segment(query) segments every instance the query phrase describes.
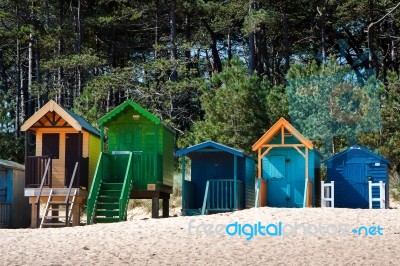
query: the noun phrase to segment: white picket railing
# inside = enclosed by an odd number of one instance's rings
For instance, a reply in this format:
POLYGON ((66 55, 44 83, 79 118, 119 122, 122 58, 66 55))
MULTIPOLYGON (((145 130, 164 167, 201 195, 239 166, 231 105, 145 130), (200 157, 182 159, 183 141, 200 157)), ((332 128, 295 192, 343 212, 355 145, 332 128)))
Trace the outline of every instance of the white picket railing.
POLYGON ((327 207, 334 208, 334 181, 329 182, 331 183, 326 183, 326 185, 324 181, 321 181, 321 207, 327 207), (329 207, 327 203, 331 203, 329 207), (325 197, 325 193, 326 191, 326 195, 325 197))
POLYGON ((384 181, 379 181, 379 183, 372 183, 372 181, 368 181, 369 185, 369 208, 372 209, 373 207, 373 202, 377 202, 376 201, 380 202, 380 209, 384 209, 385 207, 385 193, 385 183, 382 182, 384 181), (372 188, 374 187, 379 187, 379 198, 373 198, 372 195, 372 188))

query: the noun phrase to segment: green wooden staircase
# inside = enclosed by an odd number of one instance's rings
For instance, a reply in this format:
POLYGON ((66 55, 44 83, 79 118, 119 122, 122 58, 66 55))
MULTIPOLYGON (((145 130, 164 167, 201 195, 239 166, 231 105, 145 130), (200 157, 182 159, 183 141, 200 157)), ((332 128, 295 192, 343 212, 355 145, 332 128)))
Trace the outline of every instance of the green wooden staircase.
POLYGON ((97 200, 97 206, 93 222, 96 223, 102 223, 119 222, 119 199, 122 191, 123 183, 112 183, 102 182, 100 188, 97 200))
POLYGON ((101 153, 99 159, 89 195, 87 203, 87 224, 100 223, 110 223, 114 222, 125 221, 127 217, 127 207, 130 196, 132 181, 132 152, 113 152, 112 156, 111 154, 101 153), (123 178, 114 176, 122 173, 114 170, 116 165, 123 168, 123 178))

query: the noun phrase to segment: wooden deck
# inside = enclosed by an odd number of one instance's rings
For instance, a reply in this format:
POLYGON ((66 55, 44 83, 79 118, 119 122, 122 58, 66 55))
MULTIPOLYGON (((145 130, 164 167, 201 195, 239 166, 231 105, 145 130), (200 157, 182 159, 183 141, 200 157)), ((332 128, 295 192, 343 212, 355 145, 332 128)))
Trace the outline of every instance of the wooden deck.
MULTIPOLYGON (((31 206, 31 228, 37 228, 37 218, 36 199, 39 194, 40 188, 24 188, 24 196, 29 198, 29 202, 31 206)), ((88 196, 88 191, 80 188, 76 188, 78 190, 76 201, 76 203, 73 208, 72 215, 73 218, 72 223, 74 227, 80 224, 80 211, 81 205, 86 205, 86 201, 88 196)), ((40 200, 42 204, 47 202, 51 190, 53 190, 53 196, 52 200, 57 201, 64 201, 66 197, 68 192, 68 188, 43 188, 41 193, 40 200)), ((53 216, 57 216, 57 212, 54 212, 53 216)), ((76 189, 72 187, 72 191, 76 189)), ((73 193, 71 193, 71 198, 73 193)))

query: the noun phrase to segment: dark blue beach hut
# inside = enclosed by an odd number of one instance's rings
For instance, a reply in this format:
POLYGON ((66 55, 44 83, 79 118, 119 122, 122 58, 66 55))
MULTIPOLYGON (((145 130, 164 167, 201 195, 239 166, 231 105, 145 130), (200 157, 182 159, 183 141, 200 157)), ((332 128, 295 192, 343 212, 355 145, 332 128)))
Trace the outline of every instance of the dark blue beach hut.
MULTIPOLYGON (((388 208, 389 200, 388 193, 389 189, 388 178, 388 169, 389 161, 383 157, 364 148, 359 146, 352 146, 344 151, 331 157, 326 160, 327 172, 327 182, 334 181, 335 191, 335 207, 348 208, 369 208, 369 185, 368 181, 372 181, 372 183, 379 183, 380 180, 385 184, 385 193, 386 199, 385 204, 388 208)), ((379 187, 374 187, 372 191, 372 197, 375 198, 379 197, 379 187)), ((379 202, 373 202, 373 207, 378 207, 379 202)))
POLYGON ((208 141, 183 149, 179 150, 174 154, 177 156, 182 156, 182 212, 186 215, 202 214, 216 212, 232 211, 254 206, 255 194, 255 160, 241 151, 212 141, 208 141), (191 160, 191 165, 190 180, 186 180, 185 165, 185 159, 187 155, 191 160))

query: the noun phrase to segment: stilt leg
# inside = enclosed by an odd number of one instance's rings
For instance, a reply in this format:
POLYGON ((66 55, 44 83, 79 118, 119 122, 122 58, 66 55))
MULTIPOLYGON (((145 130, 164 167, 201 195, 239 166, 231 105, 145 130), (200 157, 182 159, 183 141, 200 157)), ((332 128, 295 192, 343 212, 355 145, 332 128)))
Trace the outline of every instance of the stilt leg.
POLYGON ((31 206, 31 228, 37 228, 37 211, 36 204, 32 203, 34 204, 30 204, 31 206))
POLYGON ((164 198, 163 201, 163 217, 169 217, 169 200, 168 198, 164 198))
POLYGON ((153 197, 152 200, 152 218, 158 218, 159 216, 159 198, 157 197, 153 197))
POLYGON ((75 204, 77 205, 73 206, 72 215, 73 216, 72 219, 72 225, 75 226, 79 226, 80 224, 80 204, 75 204))

